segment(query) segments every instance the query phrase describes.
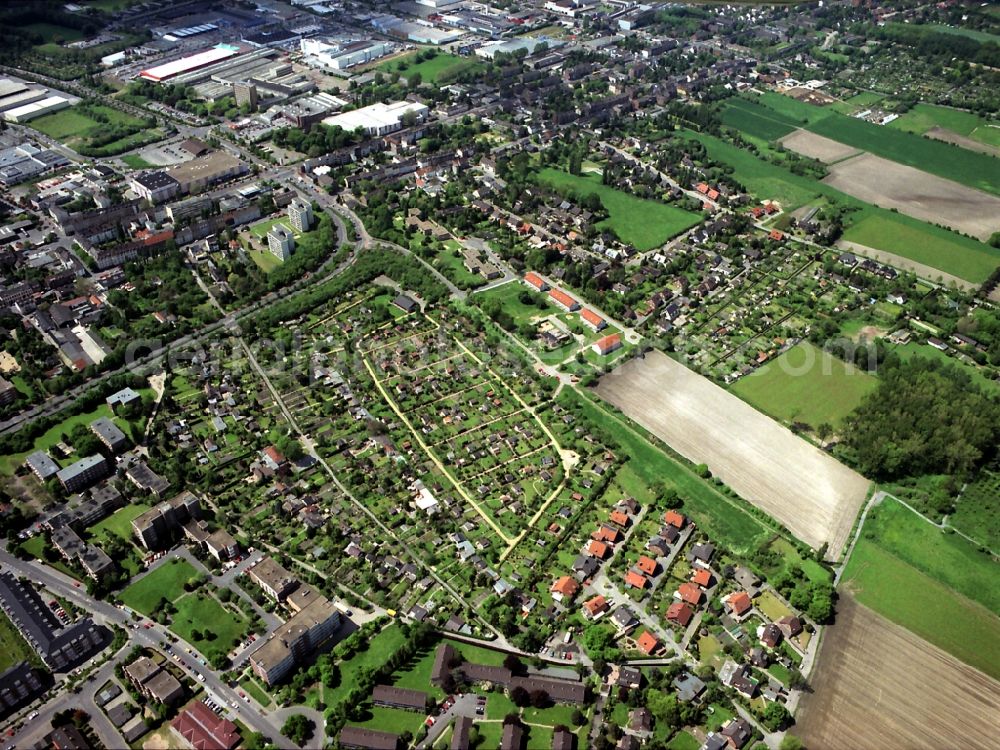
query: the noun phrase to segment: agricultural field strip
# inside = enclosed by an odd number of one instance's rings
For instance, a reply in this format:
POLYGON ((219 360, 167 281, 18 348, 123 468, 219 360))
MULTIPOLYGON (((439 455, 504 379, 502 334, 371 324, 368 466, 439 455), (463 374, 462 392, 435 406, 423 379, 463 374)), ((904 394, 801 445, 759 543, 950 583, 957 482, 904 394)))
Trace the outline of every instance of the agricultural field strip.
POLYGON ((834 140, 803 129, 797 129, 788 135, 783 137, 780 141, 783 146, 802 155, 830 164, 862 153, 860 149, 846 145, 834 140))
POLYGON ((837 560, 848 539, 854 520, 867 494, 869 482, 736 397, 663 354, 655 352, 626 363, 601 380, 596 393, 693 462, 704 463, 743 498, 783 523, 790 531, 815 549, 827 542, 829 558, 837 560))
POLYGON ((943 224, 957 231, 986 240, 996 231, 1000 230, 1000 198, 949 180, 870 154, 864 154, 832 165, 824 183, 867 203, 897 210, 914 218, 931 223, 943 224))
POLYGON ((840 599, 836 624, 826 629, 811 690, 801 704, 797 731, 809 747, 896 747, 911 750, 937 750, 948 747, 982 750, 995 747, 996 726, 1000 726, 1000 684, 856 602, 848 593, 840 599))

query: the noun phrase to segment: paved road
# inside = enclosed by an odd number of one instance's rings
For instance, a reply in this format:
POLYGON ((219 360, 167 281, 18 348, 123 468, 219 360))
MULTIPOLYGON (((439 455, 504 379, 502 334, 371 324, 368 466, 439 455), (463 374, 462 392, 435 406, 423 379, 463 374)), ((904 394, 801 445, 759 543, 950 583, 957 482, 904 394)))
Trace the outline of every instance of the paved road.
POLYGON ((417 747, 422 749, 431 747, 439 736, 443 733, 452 722, 461 716, 466 716, 474 720, 484 718, 476 715, 477 700, 478 696, 474 693, 456 695, 456 701, 449 709, 438 716, 434 717, 434 724, 428 728, 427 736, 417 747))
MULTIPOLYGON (((40 583, 47 589, 67 599, 93 616, 95 622, 107 625, 114 625, 127 629, 131 644, 166 651, 172 641, 177 645, 171 649, 179 657, 174 661, 196 680, 202 682, 209 694, 217 697, 220 704, 227 706, 227 711, 251 729, 272 738, 282 748, 295 748, 294 744, 280 734, 281 724, 272 717, 267 716, 239 697, 237 692, 221 681, 211 667, 200 663, 194 654, 188 654, 189 644, 155 622, 150 628, 132 629, 133 617, 129 612, 92 598, 69 577, 36 561, 22 561, 4 551, 0 551, 0 564, 18 574, 40 583)), ((55 696, 54 702, 62 701, 76 706, 77 698, 71 694, 55 696)), ((29 725, 13 738, 16 747, 24 746, 21 734, 35 730, 29 725)), ((321 735, 316 742, 316 747, 320 747, 321 735)))

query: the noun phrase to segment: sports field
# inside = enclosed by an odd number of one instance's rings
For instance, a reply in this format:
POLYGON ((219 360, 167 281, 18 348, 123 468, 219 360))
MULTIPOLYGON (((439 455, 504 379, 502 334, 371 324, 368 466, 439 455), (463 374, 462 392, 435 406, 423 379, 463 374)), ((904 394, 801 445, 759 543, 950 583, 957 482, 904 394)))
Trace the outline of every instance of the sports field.
POLYGON ((430 59, 419 62, 414 62, 418 53, 414 52, 384 62, 377 66, 379 70, 390 72, 397 72, 404 77, 411 77, 418 73, 424 82, 441 83, 455 78, 462 72, 481 69, 483 66, 481 62, 473 58, 441 53, 430 59), (405 67, 401 69, 401 62, 405 67))
POLYGON ((779 521, 798 538, 815 548, 827 542, 829 559, 838 559, 869 486, 868 480, 851 470, 719 386, 659 352, 651 352, 642 359, 633 359, 602 378, 596 392, 692 462, 702 463, 743 498, 779 521))
POLYGON ((678 207, 636 197, 602 184, 600 175, 577 176, 554 168, 545 168, 538 173, 539 180, 560 191, 564 190, 582 196, 596 192, 610 217, 596 226, 600 229, 609 228, 624 242, 631 244, 639 251, 645 251, 660 246, 670 239, 700 222, 701 216, 678 207))
POLYGON ((797 345, 769 363, 737 381, 729 390, 760 410, 786 423, 801 422, 815 428, 826 422, 836 429, 859 404, 865 395, 875 388, 877 381, 873 376, 806 342, 797 345))

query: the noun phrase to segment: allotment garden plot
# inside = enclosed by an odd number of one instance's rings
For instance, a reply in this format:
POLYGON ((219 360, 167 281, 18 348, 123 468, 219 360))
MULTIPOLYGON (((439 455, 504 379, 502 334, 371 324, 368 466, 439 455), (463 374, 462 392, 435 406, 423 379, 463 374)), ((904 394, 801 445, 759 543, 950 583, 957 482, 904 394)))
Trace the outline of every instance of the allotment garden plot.
POLYGON ((448 478, 456 485, 460 494, 508 541, 512 541, 561 484, 564 468, 557 444, 529 406, 507 384, 518 380, 518 372, 507 362, 496 370, 457 340, 441 332, 432 331, 376 340, 366 352, 366 362, 387 402, 411 431, 414 439, 448 478))
POLYGON ((728 392, 660 352, 652 352, 643 359, 633 359, 602 379, 597 393, 690 460, 707 464, 711 471, 744 498, 783 523, 793 534, 814 547, 829 543, 829 558, 837 559, 846 542, 855 517, 867 493, 869 482, 728 392))

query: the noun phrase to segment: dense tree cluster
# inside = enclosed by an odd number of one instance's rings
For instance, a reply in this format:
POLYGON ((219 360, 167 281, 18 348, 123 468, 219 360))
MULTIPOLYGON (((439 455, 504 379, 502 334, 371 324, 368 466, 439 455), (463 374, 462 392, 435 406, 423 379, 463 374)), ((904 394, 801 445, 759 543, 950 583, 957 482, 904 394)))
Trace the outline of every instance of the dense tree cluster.
POLYGON ((1000 432, 1000 405, 976 386, 968 375, 954 367, 918 357, 904 364, 894 357, 888 357, 881 370, 879 387, 871 393, 852 415, 846 432, 848 445, 860 470, 868 476, 882 480, 905 478, 937 473, 968 474, 995 451, 1000 432))

